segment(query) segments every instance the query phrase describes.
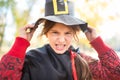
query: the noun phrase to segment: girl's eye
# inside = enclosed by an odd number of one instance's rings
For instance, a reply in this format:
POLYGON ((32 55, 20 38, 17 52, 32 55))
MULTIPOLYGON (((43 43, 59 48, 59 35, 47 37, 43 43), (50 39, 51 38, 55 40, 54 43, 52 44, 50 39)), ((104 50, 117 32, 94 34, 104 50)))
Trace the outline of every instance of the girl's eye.
POLYGON ((53 32, 51 33, 57 34, 57 32, 53 32))
POLYGON ((73 34, 71 32, 67 32, 66 34, 73 34))
POLYGON ((52 32, 53 35, 57 35, 59 33, 57 32, 52 32))
POLYGON ((71 32, 67 32, 66 34, 67 36, 71 36, 73 34, 71 32))

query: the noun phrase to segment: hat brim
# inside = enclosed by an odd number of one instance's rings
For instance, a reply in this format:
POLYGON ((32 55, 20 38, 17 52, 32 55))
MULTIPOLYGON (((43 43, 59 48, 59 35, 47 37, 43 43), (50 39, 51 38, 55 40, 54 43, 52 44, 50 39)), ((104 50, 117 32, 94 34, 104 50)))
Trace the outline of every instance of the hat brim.
POLYGON ((76 25, 80 26, 81 30, 83 27, 83 31, 82 29, 83 33, 87 26, 87 23, 84 21, 72 16, 68 15, 52 15, 54 16, 50 15, 52 16, 46 16, 38 19, 37 23, 39 23, 39 24, 43 21, 45 20, 49 20, 55 22, 61 23, 69 26, 76 25), (41 22, 39 22, 39 21, 40 21, 41 22))

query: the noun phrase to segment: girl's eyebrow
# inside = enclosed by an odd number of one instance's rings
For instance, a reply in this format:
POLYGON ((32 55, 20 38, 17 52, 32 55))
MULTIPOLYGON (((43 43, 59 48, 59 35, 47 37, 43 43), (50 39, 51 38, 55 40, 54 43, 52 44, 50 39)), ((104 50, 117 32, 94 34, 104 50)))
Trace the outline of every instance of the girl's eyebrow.
POLYGON ((53 29, 49 30, 52 31, 57 31, 59 30, 53 29))

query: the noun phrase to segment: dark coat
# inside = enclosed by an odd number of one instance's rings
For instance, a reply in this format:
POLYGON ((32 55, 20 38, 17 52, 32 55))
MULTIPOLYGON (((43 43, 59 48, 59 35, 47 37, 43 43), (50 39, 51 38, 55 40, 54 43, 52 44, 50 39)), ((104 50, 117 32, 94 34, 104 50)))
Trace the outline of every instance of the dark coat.
POLYGON ((56 54, 49 45, 45 45, 44 47, 35 49, 34 50, 30 50, 27 54, 25 60, 23 71, 22 78, 22 80, 73 80, 72 73, 72 71, 71 64, 69 51, 67 51, 63 54, 56 54))

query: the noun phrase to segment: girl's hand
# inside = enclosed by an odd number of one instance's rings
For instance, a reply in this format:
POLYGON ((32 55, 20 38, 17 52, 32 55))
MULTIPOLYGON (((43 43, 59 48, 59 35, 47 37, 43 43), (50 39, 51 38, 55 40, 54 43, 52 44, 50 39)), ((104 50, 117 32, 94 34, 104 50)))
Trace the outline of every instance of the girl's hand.
POLYGON ((35 32, 36 29, 34 29, 34 24, 30 24, 26 25, 24 27, 20 28, 19 33, 19 35, 18 36, 23 38, 29 41, 30 41, 32 37, 34 32, 35 32), (29 30, 29 31, 28 32, 28 30, 29 30))
POLYGON ((87 31, 85 31, 85 34, 87 38, 90 42, 98 37, 98 36, 95 29, 91 27, 88 27, 87 31))

